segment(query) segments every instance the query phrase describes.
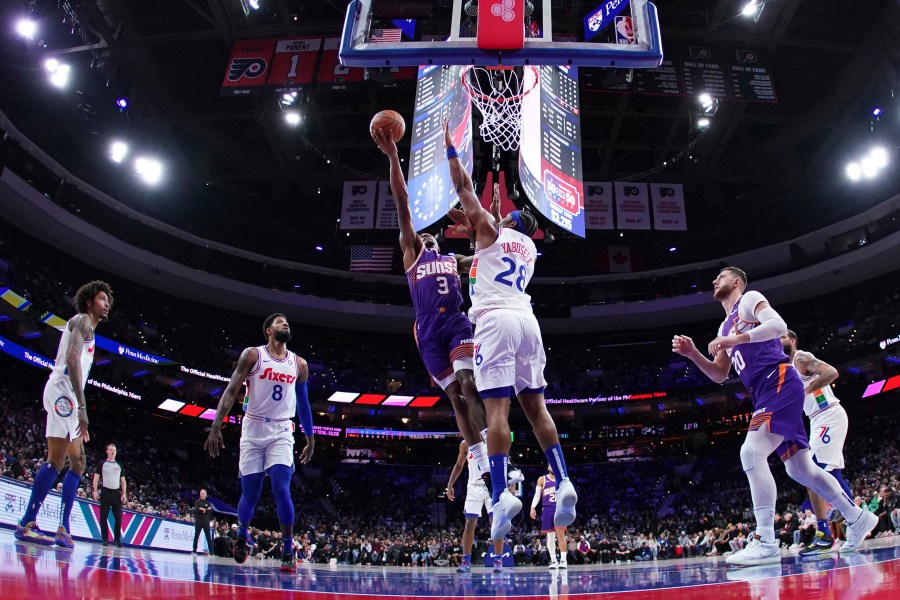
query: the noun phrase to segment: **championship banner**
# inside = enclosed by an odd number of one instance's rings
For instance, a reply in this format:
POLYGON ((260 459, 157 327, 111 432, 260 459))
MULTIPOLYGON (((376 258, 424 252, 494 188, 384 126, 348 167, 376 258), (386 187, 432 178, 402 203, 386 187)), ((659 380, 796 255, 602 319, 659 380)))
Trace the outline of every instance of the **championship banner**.
POLYGON ((364 69, 347 67, 340 63, 338 53, 340 38, 325 38, 317 78, 320 89, 344 90, 348 84, 364 81, 364 69))
POLYGON ((321 38, 297 38, 281 39, 277 41, 268 79, 268 85, 273 88, 276 93, 290 93, 298 90, 304 85, 313 82, 313 74, 322 44, 321 38))
POLYGON ((647 185, 646 183, 626 182, 615 182, 616 220, 618 229, 624 229, 647 230, 651 229, 650 214, 647 185))
POLYGON ((654 228, 658 230, 674 230, 687 231, 683 184, 670 184, 650 183, 650 192, 653 205, 654 228))
POLYGON ((399 230, 398 213, 393 198, 389 181, 378 181, 377 210, 375 224, 375 229, 399 230))
POLYGON ((268 80, 269 69, 276 43, 274 39, 266 40, 248 40, 238 41, 234 43, 226 71, 221 92, 221 96, 248 95, 258 93, 264 90, 268 80))
POLYGON ((343 201, 341 217, 341 229, 374 229, 375 206, 377 182, 373 181, 346 181, 344 185, 343 201))
MULTIPOLYGON (((122 509, 122 541, 125 545, 157 549, 190 552, 193 546, 194 524, 170 520, 122 509)), ((100 503, 76 498, 70 517, 70 533, 75 540, 102 541, 100 533, 100 503)), ((0 524, 12 528, 24 514, 30 498, 31 486, 0 476, 0 492, 3 496, 4 510, 0 511, 0 524)), ((61 498, 57 492, 50 492, 39 510, 36 520, 41 531, 54 532, 59 524, 61 498)), ((109 542, 113 539, 114 526, 113 515, 109 513, 109 542)), ((205 535, 198 540, 198 551, 206 547, 205 535)))
POLYGON ((611 182, 584 182, 585 198, 585 229, 606 230, 614 229, 613 216, 613 187, 611 182))

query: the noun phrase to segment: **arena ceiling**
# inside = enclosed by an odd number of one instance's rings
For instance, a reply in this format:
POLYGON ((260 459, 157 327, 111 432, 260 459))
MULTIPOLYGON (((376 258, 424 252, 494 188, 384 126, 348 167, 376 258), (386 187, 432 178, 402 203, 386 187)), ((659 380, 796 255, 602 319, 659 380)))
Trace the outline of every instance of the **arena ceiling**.
MULTIPOLYGON (((236 40, 280 36, 339 36, 347 3, 342 0, 259 0, 260 8, 245 15, 240 0, 15 0, 1 6, 3 57, 0 66, 0 108, 28 138, 80 177, 131 206, 197 234, 283 258, 346 269, 349 241, 396 241, 394 235, 364 233, 348 238, 336 228, 343 182, 369 174, 386 178, 387 164, 366 133, 370 115, 385 107, 412 115, 415 82, 402 82, 392 89, 369 81, 342 92, 310 86, 296 102, 305 119, 296 130, 285 125, 277 94, 222 98, 220 89, 231 46, 236 40), (107 159, 107 145, 117 136, 161 157, 167 165, 165 184, 150 190, 107 159), (75 75, 69 89, 57 90, 47 84, 41 65, 49 55, 70 60, 75 75), (43 26, 34 42, 15 37, 13 23, 31 9, 43 26), (125 112, 114 106, 118 96, 130 101, 125 112)), ((790 238, 869 207, 898 191, 898 168, 877 181, 851 185, 844 175, 844 164, 872 143, 900 146, 900 6, 895 0, 863 0, 851 4, 835 0, 767 0, 758 21, 739 17, 744 0, 658 0, 664 41, 701 40, 713 46, 742 45, 766 51, 778 99, 777 104, 722 101, 708 131, 684 159, 671 162, 696 135, 691 115, 696 98, 668 98, 626 93, 582 93, 585 180, 607 181, 631 177, 669 163, 644 181, 684 182, 688 208, 688 233, 592 232, 586 241, 563 238, 545 253, 544 274, 569 273, 586 246, 626 243, 644 248, 646 265, 665 265, 712 258, 790 238), (877 120, 872 113, 878 106, 884 111, 877 120)), ((578 20, 596 3, 553 0, 554 14, 578 20)), ((400 153, 408 154, 408 135, 400 153)))

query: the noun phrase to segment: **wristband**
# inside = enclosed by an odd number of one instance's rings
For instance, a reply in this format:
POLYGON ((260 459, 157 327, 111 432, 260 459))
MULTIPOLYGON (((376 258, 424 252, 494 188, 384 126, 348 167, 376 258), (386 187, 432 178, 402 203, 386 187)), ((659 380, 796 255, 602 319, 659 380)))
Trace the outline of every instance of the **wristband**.
POLYGON ((457 151, 454 146, 450 146, 446 148, 446 155, 448 160, 455 158, 458 158, 458 154, 457 151))

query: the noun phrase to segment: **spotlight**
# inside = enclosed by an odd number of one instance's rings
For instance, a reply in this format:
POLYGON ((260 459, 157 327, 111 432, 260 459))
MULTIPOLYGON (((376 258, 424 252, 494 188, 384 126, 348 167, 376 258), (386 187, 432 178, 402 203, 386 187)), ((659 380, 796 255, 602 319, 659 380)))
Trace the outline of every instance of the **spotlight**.
POLYGON ((677 249, 678 248, 673 246, 669 248, 669 252, 676 252, 677 249))
POLYGON ((863 176, 867 178, 874 178, 878 172, 878 168, 875 161, 871 156, 867 156, 862 159, 860 164, 863 176))
POLYGON ((880 169, 886 167, 889 161, 889 157, 887 151, 881 147, 877 147, 870 152, 869 157, 872 161, 876 168, 880 169))
POLYGON ((285 113, 285 119, 289 125, 293 126, 297 126, 300 122, 301 118, 299 113, 295 111, 290 111, 285 113))
POLYGON ((698 100, 704 109, 710 109, 713 105, 713 99, 711 95, 707 93, 702 93, 698 96, 698 100))
POLYGON ((110 145, 109 154, 110 159, 117 164, 123 161, 129 152, 129 148, 126 143, 119 141, 115 141, 110 145))
POLYGON ((157 183, 162 179, 163 166, 158 160, 148 157, 138 157, 134 163, 135 172, 147 183, 152 185, 157 183))
POLYGON ((746 17, 756 17, 761 10, 763 2, 756 0, 750 0, 742 9, 741 14, 746 17))
POLYGON ((52 73, 56 71, 59 66, 59 61, 55 58, 48 58, 44 63, 44 68, 48 73, 52 73))
POLYGON ((30 19, 22 19, 16 23, 16 30, 19 35, 27 39, 33 39, 37 31, 37 23, 30 19))
POLYGON ((44 67, 49 76, 49 80, 55 87, 62 88, 66 87, 71 69, 69 65, 61 63, 55 58, 45 60, 44 67))
POLYGON ((124 110, 128 107, 128 101, 125 97, 121 97, 116 100, 116 105, 121 109, 119 110, 124 110))
POLYGON ((247 0, 248 5, 254 10, 258 10, 260 6, 258 0, 247 0))
POLYGON ((697 127, 701 129, 705 129, 708 128, 711 122, 709 118, 704 117, 697 119, 697 127))
POLYGON ((847 165, 846 170, 846 174, 849 179, 853 181, 859 180, 862 176, 862 169, 858 163, 852 162, 847 165))
POLYGON ((314 248, 318 251, 323 251, 323 247, 320 245, 318 245, 314 248))
POLYGON ((284 105, 288 106, 292 104, 293 103, 295 99, 295 95, 293 95, 289 93, 284 93, 281 99, 281 103, 284 105))
POLYGON ((873 109, 873 116, 878 117, 883 112, 881 108, 877 107, 873 109))

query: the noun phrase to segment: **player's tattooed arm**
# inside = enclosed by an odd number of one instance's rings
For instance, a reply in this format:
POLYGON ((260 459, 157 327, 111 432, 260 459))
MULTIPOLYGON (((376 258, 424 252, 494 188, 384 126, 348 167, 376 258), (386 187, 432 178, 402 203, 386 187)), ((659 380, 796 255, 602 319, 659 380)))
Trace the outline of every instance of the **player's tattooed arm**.
POLYGON ((248 347, 242 352, 228 385, 218 403, 216 416, 211 424, 209 436, 204 444, 204 449, 208 451, 211 457, 219 456, 220 451, 224 446, 221 430, 223 421, 230 411, 250 371, 258 360, 258 350, 254 347, 248 347))
POLYGON ((76 400, 78 424, 77 435, 87 442, 90 438, 88 431, 89 421, 87 413, 86 398, 84 394, 84 374, 81 368, 81 355, 84 342, 92 336, 92 330, 90 318, 87 314, 81 313, 71 319, 68 325, 71 331, 69 342, 66 352, 66 365, 69 378, 76 400))
POLYGON ((818 359, 809 352, 801 351, 797 351, 794 359, 794 363, 798 373, 804 376, 814 375, 813 379, 808 382, 806 386, 805 393, 809 394, 814 392, 831 384, 838 379, 839 373, 836 368, 825 362, 818 359))
MULTIPOLYGON (((451 178, 461 204, 475 232, 476 247, 486 248, 495 242, 498 234, 494 219, 488 211, 483 208, 474 190, 474 186, 470 174, 464 169, 459 157, 448 158, 451 178)), ((444 122, 444 143, 446 148, 452 148, 452 139, 449 128, 449 117, 444 122)))
POLYGON ((492 201, 490 207, 490 212, 497 224, 502 220, 500 204, 501 202, 499 189, 500 191, 499 183, 493 183, 492 196, 492 201))

